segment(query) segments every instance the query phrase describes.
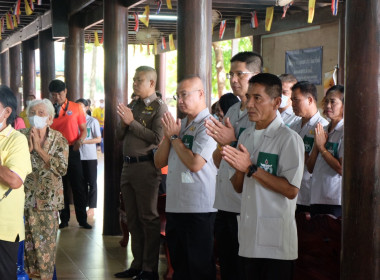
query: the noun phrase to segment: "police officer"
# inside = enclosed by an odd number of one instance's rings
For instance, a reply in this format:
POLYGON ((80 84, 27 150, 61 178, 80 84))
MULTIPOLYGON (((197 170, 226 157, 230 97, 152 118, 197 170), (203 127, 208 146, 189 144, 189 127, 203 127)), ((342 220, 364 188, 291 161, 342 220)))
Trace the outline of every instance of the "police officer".
POLYGON ((128 222, 128 226, 132 240, 132 253, 134 258, 129 269, 115 274, 115 278, 133 278, 138 280, 147 279, 158 279, 158 263, 160 240, 160 222, 157 207, 158 189, 160 181, 160 170, 154 166, 153 157, 153 149, 157 148, 163 137, 163 132, 161 121, 163 114, 167 111, 167 107, 161 99, 157 97, 155 91, 157 76, 155 69, 147 66, 137 67, 133 82, 133 91, 139 98, 128 105, 118 104, 117 112, 121 119, 117 134, 119 140, 123 140, 123 150, 124 162, 121 177, 121 188, 128 222))

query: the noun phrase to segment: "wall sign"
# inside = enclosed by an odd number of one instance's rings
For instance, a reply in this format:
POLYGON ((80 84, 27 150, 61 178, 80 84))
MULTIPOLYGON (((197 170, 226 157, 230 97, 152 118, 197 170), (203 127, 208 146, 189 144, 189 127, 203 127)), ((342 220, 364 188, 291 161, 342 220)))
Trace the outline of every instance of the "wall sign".
POLYGON ((305 49, 286 51, 285 64, 285 70, 287 74, 291 74, 295 76, 298 81, 308 81, 316 85, 322 85, 322 62, 323 58, 322 45, 321 47, 317 47, 305 49))

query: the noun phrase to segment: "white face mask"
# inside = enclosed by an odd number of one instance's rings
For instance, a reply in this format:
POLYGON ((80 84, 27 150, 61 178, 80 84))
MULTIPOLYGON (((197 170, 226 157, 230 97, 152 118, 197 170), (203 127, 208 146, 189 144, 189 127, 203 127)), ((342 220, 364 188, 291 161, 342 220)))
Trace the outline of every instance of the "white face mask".
POLYGON ((279 108, 283 108, 286 107, 289 99, 289 97, 283 94, 282 95, 282 100, 280 105, 279 108))
POLYGON ((102 108, 104 108, 104 103, 100 103, 99 107, 102 108))
POLYGON ((47 122, 48 116, 44 117, 42 117, 35 115, 36 116, 29 117, 29 121, 31 126, 34 127, 38 128, 36 129, 41 129, 45 127, 47 124, 47 122))
MULTIPOLYGON (((0 123, 0 131, 3 127, 4 119, 3 122, 0 123)), ((5 111, 5 107, 4 109, 0 115, 0 116, 4 116, 3 115, 5 111)))

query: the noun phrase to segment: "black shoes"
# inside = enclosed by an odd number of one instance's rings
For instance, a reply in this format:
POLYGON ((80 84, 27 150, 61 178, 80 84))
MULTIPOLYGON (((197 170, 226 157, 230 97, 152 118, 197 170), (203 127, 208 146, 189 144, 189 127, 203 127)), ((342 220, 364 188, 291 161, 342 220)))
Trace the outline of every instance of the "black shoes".
POLYGON ((85 229, 92 229, 92 226, 90 225, 86 222, 84 223, 80 223, 79 225, 85 229))
POLYGON ((159 280, 158 274, 154 272, 142 271, 140 271, 142 272, 138 275, 132 278, 134 280, 159 280))
POLYGON ((141 270, 130 268, 126 270, 125 271, 114 274, 115 277, 118 278, 130 278, 138 276, 141 272, 141 270))
POLYGON ((64 229, 62 228, 68 227, 68 222, 61 222, 59 225, 59 229, 64 229))

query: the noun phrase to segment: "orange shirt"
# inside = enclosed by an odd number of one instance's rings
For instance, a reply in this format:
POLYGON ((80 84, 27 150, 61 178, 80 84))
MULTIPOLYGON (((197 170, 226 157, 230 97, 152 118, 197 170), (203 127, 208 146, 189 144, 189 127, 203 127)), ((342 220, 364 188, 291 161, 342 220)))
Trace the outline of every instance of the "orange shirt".
POLYGON ((73 145, 76 140, 78 139, 80 134, 79 127, 82 124, 86 124, 86 119, 82 108, 79 104, 69 101, 66 99, 65 103, 61 107, 58 118, 54 118, 51 128, 61 132, 63 136, 67 139, 69 145, 73 145))

